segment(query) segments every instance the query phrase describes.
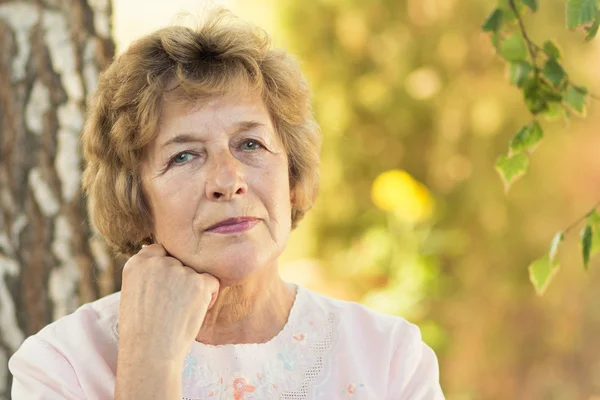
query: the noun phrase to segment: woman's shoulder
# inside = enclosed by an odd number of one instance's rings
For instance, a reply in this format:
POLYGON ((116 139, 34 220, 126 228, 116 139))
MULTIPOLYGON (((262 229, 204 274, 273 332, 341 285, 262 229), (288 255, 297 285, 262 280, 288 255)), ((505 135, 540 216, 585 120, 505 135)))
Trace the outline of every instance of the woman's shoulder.
POLYGON ((76 339, 89 338, 87 339, 102 338, 109 340, 116 339, 116 324, 118 320, 118 316, 120 297, 120 292, 116 292, 89 303, 83 304, 72 313, 62 317, 51 323, 38 332, 37 336, 42 339, 49 340, 53 340, 58 337, 64 340, 68 338, 76 339))
POLYGON ((357 302, 338 299, 304 288, 301 289, 309 300, 325 310, 340 315, 346 322, 353 323, 357 322, 360 323, 369 322, 379 327, 385 327, 390 328, 401 324, 401 328, 413 325, 403 318, 398 316, 381 313, 357 302))
POLYGON ((118 341, 116 330, 117 326, 120 295, 119 291, 92 302, 84 304, 68 315, 62 317, 44 327, 37 333, 27 338, 15 354, 14 358, 24 355, 41 346, 48 351, 46 352, 51 358, 51 354, 60 354, 75 367, 78 362, 84 363, 98 357, 108 361, 112 359, 116 360, 118 341))
POLYGON ((432 399, 444 399, 439 384, 439 369, 437 359, 432 349, 423 342, 419 328, 402 317, 384 314, 357 303, 335 299, 304 289, 307 307, 304 312, 326 315, 332 323, 330 346, 327 358, 336 368, 331 370, 331 374, 347 384, 348 391, 362 390, 367 398, 432 399))
POLYGON ((418 342, 422 340, 419 328, 414 324, 399 316, 384 314, 369 308, 359 303, 337 299, 306 289, 302 289, 309 301, 315 306, 335 319, 338 330, 342 335, 351 336, 353 340, 382 343, 387 341, 392 347, 400 345, 402 341, 418 342))
POLYGON ((90 398, 90 394, 95 398, 110 398, 114 390, 114 380, 118 351, 118 340, 116 336, 116 324, 118 316, 120 293, 115 293, 90 303, 84 304, 72 313, 56 320, 25 340, 9 361, 9 368, 14 377, 13 384, 13 396, 21 398, 42 398, 50 393, 60 394, 62 398, 90 398))

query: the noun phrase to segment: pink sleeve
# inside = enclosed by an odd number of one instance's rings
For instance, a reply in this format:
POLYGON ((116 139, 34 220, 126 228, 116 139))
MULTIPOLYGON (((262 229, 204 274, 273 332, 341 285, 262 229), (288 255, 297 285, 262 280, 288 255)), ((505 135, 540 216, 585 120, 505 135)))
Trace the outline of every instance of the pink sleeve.
POLYGON ((13 382, 11 394, 13 400, 82 400, 86 398, 80 386, 76 375, 69 361, 51 345, 37 336, 30 336, 22 345, 9 361, 8 365, 13 377, 13 382))
POLYGON ((393 357, 390 373, 390 384, 386 400, 443 400, 444 398, 439 381, 439 368, 437 359, 435 354, 431 348, 422 342, 420 331, 417 326, 411 325, 409 329, 402 340, 393 357))

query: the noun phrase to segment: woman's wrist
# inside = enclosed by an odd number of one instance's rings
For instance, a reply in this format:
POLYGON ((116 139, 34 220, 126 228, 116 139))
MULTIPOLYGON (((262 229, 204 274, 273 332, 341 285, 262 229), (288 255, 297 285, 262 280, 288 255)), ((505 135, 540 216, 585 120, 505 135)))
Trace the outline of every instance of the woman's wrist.
POLYGON ((183 363, 182 362, 158 360, 148 356, 144 357, 130 356, 120 352, 117 367, 115 395, 116 400, 144 399, 153 400, 181 400, 181 375, 183 363))

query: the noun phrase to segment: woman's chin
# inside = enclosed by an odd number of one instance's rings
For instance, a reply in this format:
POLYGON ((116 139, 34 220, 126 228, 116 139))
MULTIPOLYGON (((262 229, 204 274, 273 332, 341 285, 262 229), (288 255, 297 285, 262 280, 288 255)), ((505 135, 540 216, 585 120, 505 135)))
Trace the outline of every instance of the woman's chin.
POLYGON ((214 261, 209 264, 203 263, 200 265, 190 265, 190 267, 200 273, 208 273, 219 279, 221 286, 234 286, 242 284, 249 280, 254 276, 259 275, 274 261, 265 255, 255 254, 251 252, 247 252, 243 254, 238 253, 229 255, 225 252, 216 257, 206 257, 214 261))
POLYGON ((237 264, 233 263, 225 263, 216 268, 206 271, 219 279, 221 287, 226 286, 236 286, 246 282, 259 272, 262 267, 255 263, 250 262, 246 260, 242 263, 237 264))
POLYGON ((208 273, 219 279, 221 286, 233 286, 245 283, 252 278, 262 274, 272 267, 276 269, 277 260, 283 251, 283 246, 279 247, 272 241, 267 240, 261 237, 257 238, 252 237, 231 242, 213 241, 203 241, 197 245, 193 243, 176 248, 176 245, 168 248, 170 253, 184 264, 199 273, 208 273))

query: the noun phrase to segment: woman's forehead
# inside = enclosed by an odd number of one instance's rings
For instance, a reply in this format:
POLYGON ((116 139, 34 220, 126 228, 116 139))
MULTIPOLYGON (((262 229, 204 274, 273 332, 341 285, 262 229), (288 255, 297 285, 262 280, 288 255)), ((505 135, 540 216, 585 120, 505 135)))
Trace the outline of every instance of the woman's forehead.
POLYGON ((261 96, 256 93, 241 93, 230 92, 214 95, 192 101, 183 101, 164 100, 161 109, 161 115, 159 127, 159 136, 170 135, 175 131, 183 129, 188 130, 192 129, 201 132, 205 130, 222 129, 229 130, 241 125, 252 126, 264 125, 265 127, 272 128, 272 124, 269 112, 261 96))

